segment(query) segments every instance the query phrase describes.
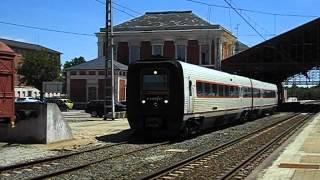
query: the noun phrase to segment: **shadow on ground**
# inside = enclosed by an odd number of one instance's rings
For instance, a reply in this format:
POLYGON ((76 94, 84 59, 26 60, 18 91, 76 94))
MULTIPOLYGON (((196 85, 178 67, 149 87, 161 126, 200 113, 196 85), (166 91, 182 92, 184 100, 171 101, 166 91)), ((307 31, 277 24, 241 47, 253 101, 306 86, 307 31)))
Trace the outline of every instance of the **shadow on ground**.
POLYGON ((128 129, 126 130, 124 130, 114 134, 105 135, 96 137, 97 140, 100 141, 108 143, 119 143, 128 141, 132 138, 132 134, 133 134, 132 130, 128 129))

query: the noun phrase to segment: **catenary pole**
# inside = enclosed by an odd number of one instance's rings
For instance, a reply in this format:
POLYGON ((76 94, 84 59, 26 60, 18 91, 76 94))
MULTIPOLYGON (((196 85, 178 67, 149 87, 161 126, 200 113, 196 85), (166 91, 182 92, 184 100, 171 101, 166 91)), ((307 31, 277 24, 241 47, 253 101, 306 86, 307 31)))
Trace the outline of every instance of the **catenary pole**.
POLYGON ((114 89, 115 85, 114 80, 114 69, 113 44, 113 36, 112 15, 112 2, 111 0, 107 0, 106 7, 106 15, 105 42, 105 79, 106 77, 105 92, 106 96, 105 97, 105 109, 104 107, 105 120, 107 117, 108 109, 109 109, 111 105, 111 119, 114 120, 115 118, 115 106, 114 89), (110 56, 109 54, 110 51, 110 56), (111 88, 110 86, 111 83, 111 88), (111 99, 111 104, 110 102, 111 99))

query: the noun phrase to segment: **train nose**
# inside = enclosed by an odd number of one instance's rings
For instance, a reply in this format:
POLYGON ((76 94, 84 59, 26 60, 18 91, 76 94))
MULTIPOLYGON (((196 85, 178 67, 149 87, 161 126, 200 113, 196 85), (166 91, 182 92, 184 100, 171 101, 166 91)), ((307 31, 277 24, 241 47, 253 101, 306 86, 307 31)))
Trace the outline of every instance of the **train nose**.
POLYGON ((153 105, 154 108, 158 108, 158 103, 156 102, 154 102, 153 105))

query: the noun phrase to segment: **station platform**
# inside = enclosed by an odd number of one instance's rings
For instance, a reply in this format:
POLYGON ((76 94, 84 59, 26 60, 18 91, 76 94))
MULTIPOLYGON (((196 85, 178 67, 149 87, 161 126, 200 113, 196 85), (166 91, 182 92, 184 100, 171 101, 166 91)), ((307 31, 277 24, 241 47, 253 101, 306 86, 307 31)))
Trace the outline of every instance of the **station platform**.
POLYGON ((276 152, 269 158, 269 162, 265 162, 264 167, 257 171, 257 173, 254 172, 248 179, 271 180, 281 180, 320 180, 320 113, 318 113, 313 119, 304 126, 304 128, 291 138, 276 152))

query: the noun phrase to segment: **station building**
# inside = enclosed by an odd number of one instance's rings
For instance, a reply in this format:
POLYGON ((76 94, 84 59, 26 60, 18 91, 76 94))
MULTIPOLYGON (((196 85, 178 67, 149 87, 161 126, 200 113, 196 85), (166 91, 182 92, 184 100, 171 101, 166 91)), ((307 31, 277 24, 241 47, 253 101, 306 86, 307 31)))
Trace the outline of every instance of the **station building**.
MULTIPOLYGON (((125 101, 126 76, 127 66, 140 60, 145 60, 153 56, 160 56, 177 59, 190 63, 199 65, 211 68, 220 69, 222 60, 233 55, 236 51, 240 51, 249 48, 243 44, 238 42, 235 36, 221 25, 211 24, 190 11, 167 11, 163 12, 148 12, 141 16, 115 26, 113 30, 114 42, 115 78, 115 99, 119 101, 125 101)), ((103 94, 105 77, 104 73, 105 49, 105 29, 101 28, 96 34, 98 41, 98 55, 97 59, 66 69, 67 77, 67 93, 72 100, 77 104, 84 104, 93 99, 105 99, 103 94)))
MULTIPOLYGON (((221 65, 221 60, 233 55, 235 52, 235 47, 237 40, 235 36, 221 25, 211 24, 190 11, 167 11, 163 12, 148 12, 141 16, 115 26, 114 29, 114 46, 116 50, 114 56, 116 60, 123 64, 127 65, 131 63, 134 63, 139 60, 144 60, 149 58, 153 55, 158 57, 158 55, 170 58, 174 58, 191 63, 217 69, 220 69, 221 65)), ((100 32, 96 33, 98 40, 98 58, 103 58, 105 54, 105 29, 101 27, 100 32)))

